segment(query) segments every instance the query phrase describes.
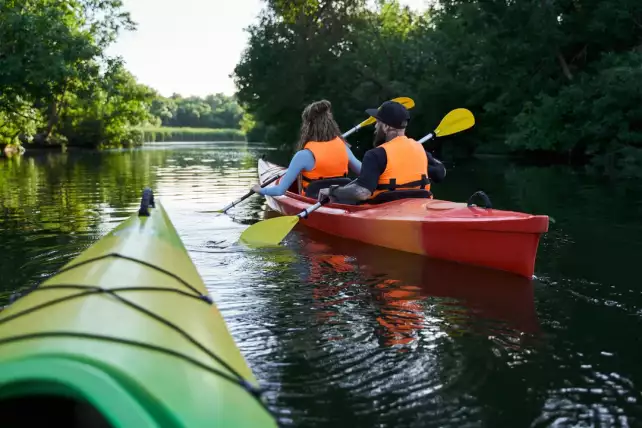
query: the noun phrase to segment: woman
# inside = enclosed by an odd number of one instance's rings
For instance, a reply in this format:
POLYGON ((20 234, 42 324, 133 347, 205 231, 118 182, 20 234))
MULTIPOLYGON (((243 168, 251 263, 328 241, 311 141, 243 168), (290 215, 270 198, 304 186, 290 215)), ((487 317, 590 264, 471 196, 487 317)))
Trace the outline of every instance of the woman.
POLYGON ((361 163, 353 154, 342 137, 338 126, 332 115, 330 102, 326 100, 321 100, 308 105, 302 113, 302 123, 299 142, 297 146, 297 151, 293 157, 284 176, 276 186, 262 188, 257 184, 251 187, 253 191, 262 195, 275 196, 282 196, 297 178, 301 174, 299 189, 301 194, 305 194, 305 190, 312 181, 347 176, 348 168, 356 174, 360 173, 361 163))

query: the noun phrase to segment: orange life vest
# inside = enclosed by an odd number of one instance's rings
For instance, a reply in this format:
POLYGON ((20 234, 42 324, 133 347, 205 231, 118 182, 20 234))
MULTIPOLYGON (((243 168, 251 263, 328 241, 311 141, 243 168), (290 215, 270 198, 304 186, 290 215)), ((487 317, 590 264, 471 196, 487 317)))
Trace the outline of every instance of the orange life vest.
POLYGON ((387 158, 387 164, 383 174, 381 174, 378 181, 378 185, 371 198, 375 197, 382 192, 398 190, 419 189, 430 190, 430 181, 428 177, 428 158, 424 149, 421 144, 405 136, 399 136, 379 146, 385 150, 387 158))
POLYGON ((303 148, 311 151, 315 159, 315 165, 313 169, 309 171, 302 171, 301 175, 302 179, 301 183, 302 187, 301 194, 305 194, 305 190, 312 181, 324 179, 343 177, 347 177, 349 160, 344 141, 340 137, 334 139, 326 142, 308 141, 303 148))

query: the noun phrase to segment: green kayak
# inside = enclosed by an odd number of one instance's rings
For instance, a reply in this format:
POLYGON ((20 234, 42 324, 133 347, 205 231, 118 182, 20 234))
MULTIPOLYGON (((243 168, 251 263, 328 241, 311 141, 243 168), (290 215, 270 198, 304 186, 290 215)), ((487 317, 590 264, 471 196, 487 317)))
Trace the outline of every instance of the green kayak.
POLYGON ((38 287, 0 312, 0 413, 3 427, 29 426, 58 425, 68 427, 272 427, 278 424, 263 402, 258 384, 231 336, 219 311, 211 300, 200 276, 162 206, 154 202, 151 190, 145 189, 140 211, 82 253, 38 287))

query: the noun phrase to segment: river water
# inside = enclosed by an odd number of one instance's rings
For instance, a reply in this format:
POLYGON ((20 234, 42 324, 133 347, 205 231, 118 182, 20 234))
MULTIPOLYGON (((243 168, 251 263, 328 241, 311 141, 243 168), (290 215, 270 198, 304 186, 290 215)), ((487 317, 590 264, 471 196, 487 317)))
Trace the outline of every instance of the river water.
POLYGON ((433 187, 438 198, 463 201, 476 190, 485 189, 497 208, 547 214, 554 219, 541 241, 534 280, 378 248, 334 238, 297 225, 279 250, 248 250, 235 243, 247 225, 266 217, 264 198, 254 196, 225 216, 212 212, 244 193, 256 180, 256 159, 264 153, 271 161, 288 162, 284 155, 259 144, 233 143, 154 144, 136 150, 48 152, 30 153, 20 158, 0 158, 0 304, 6 304, 11 293, 39 283, 135 211, 143 188, 150 185, 165 207, 246 359, 267 393, 267 399, 283 425, 305 427, 627 427, 642 426, 642 344, 638 335, 642 325, 642 283, 639 272, 642 256, 642 189, 633 184, 605 182, 566 167, 523 166, 489 158, 450 166, 446 181, 433 187))

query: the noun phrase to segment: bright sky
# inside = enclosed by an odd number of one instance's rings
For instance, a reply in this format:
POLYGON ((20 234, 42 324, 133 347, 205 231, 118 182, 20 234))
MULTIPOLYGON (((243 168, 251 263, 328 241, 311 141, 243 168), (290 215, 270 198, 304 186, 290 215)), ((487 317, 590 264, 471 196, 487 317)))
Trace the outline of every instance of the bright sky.
MULTIPOLYGON (((229 76, 238 62, 247 42, 247 34, 243 29, 254 22, 263 5, 262 0, 124 0, 124 6, 138 25, 138 31, 121 34, 118 41, 109 49, 109 54, 122 56, 125 60, 128 70, 138 78, 139 82, 151 86, 167 97, 175 92, 184 96, 195 95, 202 96, 207 94, 221 92, 231 96, 235 91, 234 83, 229 76)), ((427 0, 400 0, 400 3, 417 10, 422 10, 427 0)))

